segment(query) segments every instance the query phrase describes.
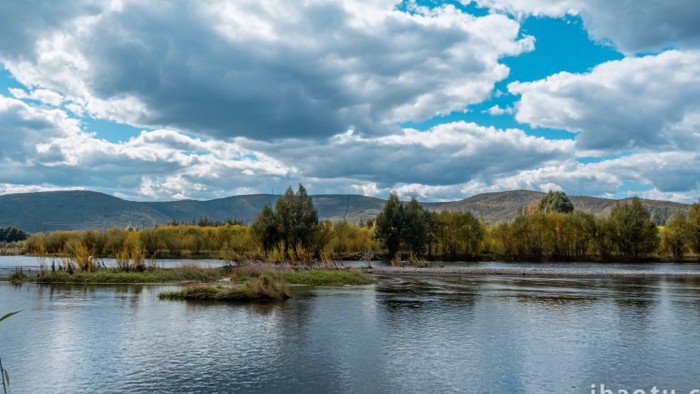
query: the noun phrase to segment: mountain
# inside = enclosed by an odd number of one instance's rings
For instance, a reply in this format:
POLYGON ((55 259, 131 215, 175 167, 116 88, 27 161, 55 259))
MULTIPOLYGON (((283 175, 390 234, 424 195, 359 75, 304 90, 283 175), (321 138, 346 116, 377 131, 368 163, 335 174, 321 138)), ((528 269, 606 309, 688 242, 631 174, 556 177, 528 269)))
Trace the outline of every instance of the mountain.
MULTIPOLYGON (((452 211, 460 210, 471 211, 476 217, 481 217, 489 223, 495 223, 499 221, 512 221, 519 210, 538 203, 545 194, 541 192, 521 190, 503 192, 485 193, 473 196, 463 200, 441 204, 436 209, 440 210, 444 209, 452 211)), ((596 215, 606 215, 619 202, 629 201, 629 199, 618 200, 585 196, 568 196, 576 209, 596 215)), ((659 223, 664 223, 674 215, 680 213, 688 213, 689 205, 675 202, 641 199, 643 206, 648 209, 659 223)))
MULTIPOLYGON (((92 191, 61 191, 2 195, 0 199, 0 227, 15 225, 29 232, 62 230, 104 229, 131 226, 140 228, 151 227, 174 220, 187 221, 205 216, 214 220, 236 219, 248 223, 253 222, 265 204, 274 204, 279 195, 263 194, 237 196, 205 201, 188 200, 165 202, 134 202, 92 191)), ((424 207, 435 210, 469 210, 489 223, 512 220, 519 210, 538 202, 545 193, 523 190, 480 194, 458 201, 424 203, 424 207)), ((374 217, 383 207, 385 200, 377 198, 358 195, 314 195, 313 200, 321 219, 343 220, 356 223, 374 217)), ((575 208, 595 214, 607 214, 618 200, 582 196, 570 196, 575 208)), ((642 200, 643 204, 662 223, 675 214, 688 211, 690 205, 666 201, 642 200)))
POLYGON ((0 196, 0 226, 15 225, 29 232, 35 232, 59 230, 102 229, 117 227, 126 227, 130 225, 138 227, 149 227, 157 223, 164 222, 170 219, 167 215, 153 209, 143 203, 128 201, 101 193, 88 191, 60 191, 19 194, 12 194, 0 196))

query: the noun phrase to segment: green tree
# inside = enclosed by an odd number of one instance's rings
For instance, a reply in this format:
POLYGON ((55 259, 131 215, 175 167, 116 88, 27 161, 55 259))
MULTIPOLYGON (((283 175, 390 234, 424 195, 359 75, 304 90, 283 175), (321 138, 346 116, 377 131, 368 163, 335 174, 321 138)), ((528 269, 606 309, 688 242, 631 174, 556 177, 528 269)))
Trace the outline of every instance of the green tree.
POLYGON ((564 192, 558 191, 549 191, 540 201, 538 205, 537 211, 544 213, 554 212, 567 213, 572 212, 574 208, 573 204, 564 192))
POLYGON ((628 203, 619 203, 612 209, 609 220, 608 235, 618 253, 627 257, 638 258, 643 257, 656 250, 659 243, 658 229, 655 223, 651 219, 651 215, 649 211, 642 206, 640 199, 635 197, 628 203))
POLYGON ((591 214, 576 210, 570 214, 566 215, 567 229, 570 235, 570 242, 571 254, 578 259, 584 258, 587 254, 590 246, 593 242, 597 230, 596 227, 595 217, 591 214))
POLYGON ((314 207, 312 199, 307 193, 303 185, 299 184, 298 190, 294 197, 292 216, 292 236, 294 252, 296 253, 298 245, 308 250, 312 246, 313 242, 316 238, 316 233, 319 228, 319 223, 317 210, 314 207))
POLYGON ((434 211, 430 210, 424 210, 426 230, 425 238, 425 242, 428 248, 428 258, 432 260, 438 241, 439 230, 440 224, 439 226, 440 219, 438 213, 434 211))
POLYGON ((272 209, 269 204, 265 204, 261 212, 258 216, 256 220, 252 225, 252 230, 262 247, 264 252, 269 252, 277 245, 280 239, 279 234, 279 225, 277 217, 275 213, 272 209))
POLYGON ((260 241, 265 251, 271 250, 281 240, 283 244, 285 258, 290 257, 290 248, 296 257, 299 257, 299 246, 308 251, 314 245, 318 251, 324 246, 314 244, 327 237, 317 237, 317 232, 319 228, 318 213, 314 207, 312 199, 307 193, 305 188, 300 184, 296 195, 290 186, 283 195, 276 202, 274 213, 267 204, 253 225, 254 232, 260 241))
POLYGON ((683 214, 677 214, 669 220, 663 230, 661 239, 664 250, 672 255, 675 261, 681 261, 683 260, 686 248, 691 235, 691 227, 685 215, 683 214))
POLYGON ((700 254, 700 200, 693 204, 690 209, 688 214, 689 236, 689 243, 694 252, 700 254))
POLYGON ((378 214, 374 223, 375 233, 376 238, 381 242, 387 250, 390 256, 394 256, 399 252, 401 243, 403 219, 403 206, 395 193, 391 193, 382 211, 378 214))
POLYGON ((284 250, 283 250, 285 259, 289 256, 289 245, 293 242, 294 224, 294 202, 295 198, 293 190, 290 185, 283 195, 277 199, 275 207, 275 216, 277 220, 279 236, 283 243, 284 250))
POLYGON ((400 234, 403 241, 409 251, 418 257, 424 256, 425 251, 428 226, 427 225, 425 211, 416 198, 412 198, 404 209, 400 234))
POLYGON ((484 238, 484 230, 481 223, 475 218, 471 212, 450 212, 445 210, 440 213, 438 217, 438 241, 441 246, 444 257, 454 260, 459 257, 466 258, 472 258, 479 252, 479 248, 484 238))

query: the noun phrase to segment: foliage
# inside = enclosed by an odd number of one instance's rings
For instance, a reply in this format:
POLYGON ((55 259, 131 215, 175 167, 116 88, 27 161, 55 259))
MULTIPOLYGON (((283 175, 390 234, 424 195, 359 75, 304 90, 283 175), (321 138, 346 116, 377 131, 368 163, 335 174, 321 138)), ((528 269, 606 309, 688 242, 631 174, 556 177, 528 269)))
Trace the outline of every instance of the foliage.
POLYGON ((11 227, 6 227, 0 228, 0 242, 4 242, 9 243, 26 240, 28 238, 29 234, 23 230, 19 228, 14 226, 9 226, 11 227))
POLYGON ((265 252, 271 251, 278 243, 280 239, 278 219, 270 205, 266 204, 263 208, 256 221, 253 223, 252 228, 255 235, 261 243, 262 247, 265 252))
POLYGON ((479 253, 484 239, 485 225, 470 212, 458 212, 443 211, 438 213, 424 209, 415 198, 410 200, 405 206, 399 201, 397 195, 392 194, 374 222, 375 236, 386 248, 391 259, 399 265, 402 261, 401 251, 410 256, 409 261, 413 261, 417 264, 424 264, 423 258, 428 250, 429 258, 438 258, 450 260, 463 259, 474 259, 479 253))
POLYGON ((473 258, 479 253, 479 249, 484 237, 484 225, 470 212, 453 212, 443 211, 433 220, 436 224, 437 232, 435 236, 439 249, 435 252, 446 258, 453 260, 460 258, 473 258))
POLYGON ((412 198, 403 211, 402 223, 400 232, 402 240, 410 253, 420 257, 424 255, 426 247, 426 243, 428 235, 428 216, 422 206, 419 204, 417 199, 412 198))
POLYGON ((637 198, 632 198, 629 203, 618 203, 611 211, 608 225, 605 233, 601 234, 609 239, 614 249, 619 255, 626 257, 637 258, 644 257, 653 252, 657 249, 659 243, 658 230, 656 224, 652 221, 650 212, 641 205, 641 201, 637 198))
POLYGON ((388 252, 389 256, 395 256, 398 252, 401 245, 403 229, 403 206, 399 200, 398 195, 391 193, 382 211, 377 216, 374 223, 375 235, 382 243, 388 252))
POLYGON ((389 198, 377 217, 358 224, 342 220, 336 222, 320 221, 310 198, 301 185, 297 194, 289 188, 274 207, 265 206, 252 226, 225 224, 217 227, 185 226, 165 226, 137 231, 114 229, 106 231, 59 231, 33 234, 23 243, 24 251, 42 257, 53 256, 59 263, 59 269, 85 271, 96 270, 97 257, 116 257, 122 270, 148 270, 145 261, 150 258, 179 257, 201 257, 220 258, 229 263, 258 261, 303 263, 318 262, 330 263, 335 260, 351 258, 360 259, 376 256, 383 247, 389 258, 401 262, 411 255, 416 262, 427 260, 470 260, 482 258, 504 258, 518 260, 642 259, 657 254, 680 259, 691 250, 700 254, 700 202, 693 204, 683 223, 679 216, 669 221, 666 227, 658 229, 649 212, 637 198, 614 207, 609 216, 595 217, 591 214, 575 210, 566 214, 554 209, 525 209, 510 223, 503 222, 488 226, 469 211, 432 211, 426 209, 415 199, 403 204, 394 193, 389 198))
POLYGON ((515 259, 540 260, 580 260, 586 258, 593 243, 596 229, 595 219, 592 215, 578 211, 566 214, 553 211, 546 214, 541 212, 534 211, 529 213, 521 213, 511 224, 501 223, 490 227, 486 233, 484 245, 488 247, 490 252, 515 259))
POLYGON ((283 195, 276 202, 274 212, 269 205, 265 206, 252 226, 253 230, 266 253, 270 252, 281 243, 284 257, 294 261, 307 260, 310 251, 320 251, 325 245, 318 244, 318 236, 319 226, 318 213, 314 207, 312 199, 307 193, 303 185, 299 184, 298 190, 295 194, 290 186, 283 195))
POLYGON ((691 227, 685 214, 677 214, 669 220, 661 232, 661 247, 663 251, 671 255, 675 261, 682 261, 686 252, 691 236, 691 227))
POLYGON ((693 204, 690 209, 688 213, 689 239, 689 244, 692 249, 695 253, 700 254, 700 200, 693 204))
POLYGON ((549 191, 540 201, 537 208, 537 211, 545 214, 551 212, 568 213, 574 211, 574 205, 564 192, 560 191, 549 191))

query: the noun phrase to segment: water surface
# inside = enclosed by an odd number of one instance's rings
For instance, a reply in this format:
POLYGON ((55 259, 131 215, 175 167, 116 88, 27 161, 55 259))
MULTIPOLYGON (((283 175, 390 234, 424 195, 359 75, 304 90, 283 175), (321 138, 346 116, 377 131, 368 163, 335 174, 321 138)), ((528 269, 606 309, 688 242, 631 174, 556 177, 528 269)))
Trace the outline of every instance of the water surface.
POLYGON ((591 385, 650 390, 652 386, 671 388, 683 393, 700 387, 700 283, 690 280, 648 279, 644 280, 487 277, 382 277, 378 285, 348 288, 299 289, 291 300, 281 304, 216 304, 158 300, 157 295, 165 286, 86 287, 24 285, 17 287, 5 282, 0 283, 0 313, 23 308, 23 312, 0 324, 0 351, 11 376, 13 393, 228 392, 362 392, 591 393, 591 385))

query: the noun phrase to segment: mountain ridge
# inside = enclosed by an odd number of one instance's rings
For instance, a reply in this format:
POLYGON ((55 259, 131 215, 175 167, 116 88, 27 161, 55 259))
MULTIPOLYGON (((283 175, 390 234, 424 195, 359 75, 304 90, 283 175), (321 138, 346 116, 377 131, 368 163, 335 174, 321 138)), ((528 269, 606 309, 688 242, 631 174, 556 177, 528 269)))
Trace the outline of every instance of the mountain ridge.
MULTIPOLYGON (((57 230, 81 230, 94 229, 101 230, 116 227, 125 228, 129 226, 140 228, 151 227, 173 221, 188 221, 205 216, 213 220, 235 219, 247 223, 253 222, 265 204, 274 204, 279 195, 267 194, 240 195, 208 200, 182 200, 158 202, 147 202, 131 201, 95 191, 74 190, 10 194, 0 196, 0 227, 15 225, 29 232, 43 232, 57 230)), ((422 203, 426 208, 436 210, 467 210, 489 223, 512 220, 520 210, 538 202, 545 193, 525 190, 483 193, 455 201, 422 203)), ((320 219, 344 220, 357 223, 374 217, 383 207, 385 199, 352 194, 320 194, 312 197, 320 219)), ((618 200, 586 196, 569 196, 576 209, 599 215, 608 213, 616 203, 629 199, 618 200)), ((676 202, 641 199, 643 203, 661 223, 677 213, 686 213, 690 205, 676 202)))

